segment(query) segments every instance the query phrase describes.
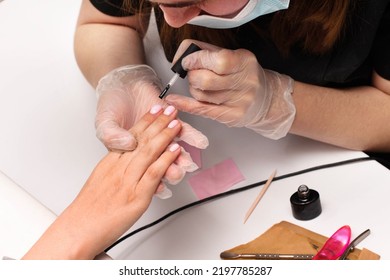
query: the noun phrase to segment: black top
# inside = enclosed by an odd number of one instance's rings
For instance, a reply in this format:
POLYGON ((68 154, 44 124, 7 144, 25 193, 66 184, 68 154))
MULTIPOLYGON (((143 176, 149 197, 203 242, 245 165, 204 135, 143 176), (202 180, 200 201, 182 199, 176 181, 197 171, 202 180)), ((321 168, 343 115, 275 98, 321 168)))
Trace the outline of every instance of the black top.
MULTIPOLYGON (((254 35, 254 31, 250 24, 246 24, 238 28, 236 37, 241 47, 249 50, 255 54, 262 67, 286 74, 299 81, 322 86, 341 87, 365 85, 370 85, 373 70, 386 79, 390 80, 390 0, 368 0, 359 2, 359 6, 352 17, 352 23, 343 38, 332 51, 322 55, 315 55, 306 53, 300 48, 293 48, 287 58, 283 56, 269 39, 264 38, 254 35)), ((121 9, 123 0, 90 0, 93 5, 103 13, 113 16, 127 16, 130 14, 121 9)), ((259 26, 265 29, 274 14, 269 14, 252 20, 259 26)), ((163 19, 160 9, 156 10, 156 16, 158 25, 163 19)), ((133 4, 137 5, 137 0, 133 4)))

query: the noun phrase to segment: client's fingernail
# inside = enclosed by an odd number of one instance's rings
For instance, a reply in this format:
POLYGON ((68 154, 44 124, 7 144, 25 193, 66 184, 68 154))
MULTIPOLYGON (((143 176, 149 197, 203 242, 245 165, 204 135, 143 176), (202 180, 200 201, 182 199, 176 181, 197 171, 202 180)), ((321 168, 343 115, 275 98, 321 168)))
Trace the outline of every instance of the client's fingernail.
POLYGON ((176 120, 172 120, 168 125, 168 128, 173 128, 178 124, 178 120, 174 119, 176 120))
POLYGON ((176 143, 172 144, 169 148, 169 151, 173 152, 180 148, 180 145, 176 143))
POLYGON ((172 197, 172 191, 166 187, 165 186, 162 190, 155 194, 155 195, 161 199, 167 199, 171 197, 172 197))
POLYGON ((150 113, 153 114, 155 114, 159 112, 162 108, 162 106, 160 105, 155 105, 150 109, 150 113))
POLYGON ((164 115, 170 115, 175 111, 175 107, 174 107, 170 105, 170 106, 167 107, 164 111, 164 115))

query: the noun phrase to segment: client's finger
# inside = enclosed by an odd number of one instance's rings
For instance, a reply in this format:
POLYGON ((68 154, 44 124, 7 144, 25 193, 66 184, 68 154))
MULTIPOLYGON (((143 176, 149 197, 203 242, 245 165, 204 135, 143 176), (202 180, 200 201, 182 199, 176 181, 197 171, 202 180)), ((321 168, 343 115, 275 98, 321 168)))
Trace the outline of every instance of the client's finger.
POLYGON ((173 143, 175 144, 170 145, 166 151, 162 153, 160 157, 156 161, 152 163, 142 177, 139 183, 140 190, 142 190, 142 193, 148 196, 148 197, 152 197, 156 191, 157 187, 160 183, 161 179, 164 175, 166 171, 169 167, 175 160, 180 153, 180 147, 177 143, 173 143))
MULTIPOLYGON (((140 142, 136 150, 127 154, 122 156, 126 169, 132 169, 132 177, 136 180, 140 179, 151 164, 158 159, 159 156, 163 153, 180 131, 181 125, 179 121, 175 119, 169 121, 168 115, 161 114, 144 132, 139 134, 139 140, 140 142), (153 137, 149 136, 153 134, 153 137)), ((166 171, 166 168, 160 178, 160 180, 166 171)))

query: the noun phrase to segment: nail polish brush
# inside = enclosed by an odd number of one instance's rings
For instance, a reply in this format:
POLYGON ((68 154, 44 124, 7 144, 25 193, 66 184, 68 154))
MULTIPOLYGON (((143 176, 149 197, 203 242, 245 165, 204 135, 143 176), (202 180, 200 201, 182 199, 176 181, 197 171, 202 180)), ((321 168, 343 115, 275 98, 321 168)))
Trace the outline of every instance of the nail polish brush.
POLYGON ((187 71, 182 67, 181 63, 183 58, 190 54, 195 52, 201 50, 200 47, 193 43, 191 43, 191 44, 186 50, 180 57, 172 67, 171 70, 175 73, 164 89, 162 91, 159 96, 160 99, 164 98, 164 97, 168 91, 173 85, 177 80, 180 76, 182 79, 186 77, 187 73, 187 71))

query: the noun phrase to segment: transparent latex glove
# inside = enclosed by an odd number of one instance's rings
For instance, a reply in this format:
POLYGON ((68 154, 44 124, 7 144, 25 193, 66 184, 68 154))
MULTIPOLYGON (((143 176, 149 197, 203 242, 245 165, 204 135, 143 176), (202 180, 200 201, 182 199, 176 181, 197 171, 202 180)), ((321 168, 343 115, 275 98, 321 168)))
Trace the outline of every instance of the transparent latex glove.
MULTIPOLYGON (((194 98, 171 94, 166 97, 166 101, 174 106, 179 110, 213 119, 232 127, 247 127, 264 136, 273 139, 283 138, 289 131, 294 120, 296 111, 292 96, 294 82, 292 78, 275 72, 263 69, 258 62, 254 54, 244 49, 234 50, 222 49, 211 45, 196 41, 202 50, 191 54, 184 58, 182 62, 183 68, 188 70, 188 78, 190 86, 190 93, 194 98)), ((189 46, 190 41, 183 41, 177 53, 189 46)))
MULTIPOLYGON (((132 134, 128 131, 153 105, 158 104, 165 108, 167 105, 165 101, 161 100, 158 96, 161 91, 162 85, 154 70, 150 67, 146 65, 129 65, 112 70, 99 81, 96 91, 98 98, 97 110, 95 122, 97 136, 109 150, 113 150, 130 151, 135 149, 137 145, 136 136, 132 134)), ((189 155, 182 148, 182 152, 174 164, 169 167, 162 181, 171 184, 176 184, 180 182, 184 176, 186 172, 192 172, 198 168, 189 155)), ((197 148, 203 149, 208 146, 208 140, 206 136, 185 122, 182 122, 182 129, 178 138, 197 148)), ((163 197, 168 197, 172 194, 168 190, 164 188, 165 184, 163 182, 157 191, 163 197)))

